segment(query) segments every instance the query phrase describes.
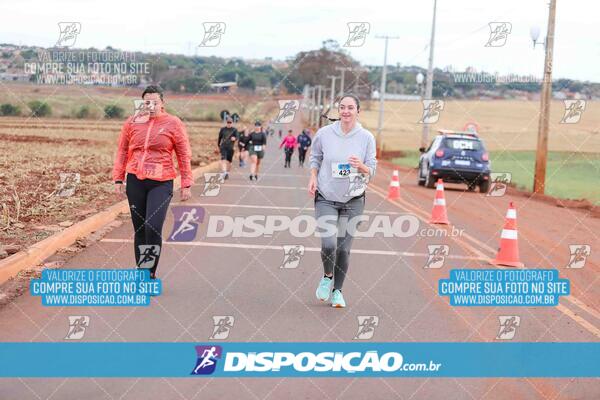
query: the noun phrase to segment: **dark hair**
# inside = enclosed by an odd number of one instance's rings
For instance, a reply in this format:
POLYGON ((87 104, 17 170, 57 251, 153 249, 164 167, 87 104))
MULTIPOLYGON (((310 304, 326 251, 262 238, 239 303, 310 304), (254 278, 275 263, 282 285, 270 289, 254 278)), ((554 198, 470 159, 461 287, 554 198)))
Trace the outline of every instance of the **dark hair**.
POLYGON ((160 95, 160 99, 163 100, 164 94, 164 92, 162 88, 158 85, 148 85, 144 90, 142 94, 142 100, 146 94, 158 93, 160 95))
POLYGON ((348 97, 352 98, 355 102, 358 111, 359 109, 360 111, 360 102, 359 98, 355 95, 350 93, 345 93, 339 98, 338 103, 340 103, 344 98, 348 97))
MULTIPOLYGON (((345 93, 337 99, 338 107, 341 102, 344 98, 348 97, 352 98, 355 102, 357 109, 357 111, 360 111, 360 102, 359 98, 355 95, 350 93, 345 93)), ((324 118, 332 122, 338 121, 341 119, 337 118, 329 118, 328 114, 330 110, 329 108, 326 113, 321 115, 321 118, 324 118)))

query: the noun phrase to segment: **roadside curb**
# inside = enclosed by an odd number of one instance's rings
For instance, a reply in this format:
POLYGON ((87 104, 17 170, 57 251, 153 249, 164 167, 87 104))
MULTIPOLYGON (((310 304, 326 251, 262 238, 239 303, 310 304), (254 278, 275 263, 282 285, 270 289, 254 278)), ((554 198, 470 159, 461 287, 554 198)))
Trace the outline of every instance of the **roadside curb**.
MULTIPOLYGON (((80 221, 71 226, 4 259, 0 261, 0 284, 4 283, 12 277, 16 276, 21 270, 37 265, 52 255, 59 249, 67 246, 73 243, 82 236, 86 236, 113 221, 122 213, 127 213, 129 209, 127 200, 125 199, 113 205, 102 211, 80 221)), ((195 179, 201 176, 203 173, 218 170, 219 161, 215 161, 207 165, 194 169, 192 172, 195 179)), ((180 177, 177 177, 174 182, 174 190, 180 187, 180 177)))

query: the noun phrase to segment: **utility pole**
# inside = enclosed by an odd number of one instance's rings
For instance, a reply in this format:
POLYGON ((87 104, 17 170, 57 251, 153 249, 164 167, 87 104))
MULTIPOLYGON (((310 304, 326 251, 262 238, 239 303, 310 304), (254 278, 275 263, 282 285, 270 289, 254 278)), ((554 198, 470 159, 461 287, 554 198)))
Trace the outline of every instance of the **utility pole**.
POLYGON ((352 71, 353 68, 347 67, 336 67, 335 69, 341 72, 341 76, 340 89, 339 96, 342 96, 344 93, 345 73, 345 71, 352 71))
POLYGON ((316 122, 314 118, 316 103, 316 87, 312 86, 314 87, 311 87, 311 101, 310 114, 309 112, 310 118, 310 125, 312 126, 316 124, 316 122))
POLYGON ((330 103, 329 108, 332 109, 334 104, 335 92, 335 80, 338 78, 335 76, 329 76, 329 77, 331 80, 331 84, 330 103))
POLYGON ((319 129, 321 126, 321 116, 320 118, 321 113, 322 95, 322 85, 318 85, 317 88, 318 92, 317 96, 317 100, 316 119, 316 124, 319 129))
MULTIPOLYGON (((436 16, 436 12, 437 0, 434 0, 432 27, 430 42, 430 50, 428 64, 428 68, 426 80, 425 99, 430 101, 432 97, 433 73, 433 64, 434 48, 435 34, 436 16)), ((421 147, 427 147, 428 143, 429 129, 429 124, 423 123, 422 135, 421 142, 421 147)))
POLYGON ((552 74, 553 52, 556 9, 556 0, 550 0, 548 21, 547 34, 545 42, 545 53, 544 78, 542 88, 538 133, 533 191, 537 194, 544 194, 545 188, 548 142, 548 134, 550 107, 552 88, 552 74))
POLYGON ((381 82, 379 104, 379 114, 376 143, 379 157, 383 149, 383 133, 382 131, 383 127, 384 105, 384 100, 386 88, 387 62, 387 57, 388 43, 389 39, 397 39, 400 37, 382 36, 376 36, 376 38, 385 39, 384 60, 382 70, 381 82))

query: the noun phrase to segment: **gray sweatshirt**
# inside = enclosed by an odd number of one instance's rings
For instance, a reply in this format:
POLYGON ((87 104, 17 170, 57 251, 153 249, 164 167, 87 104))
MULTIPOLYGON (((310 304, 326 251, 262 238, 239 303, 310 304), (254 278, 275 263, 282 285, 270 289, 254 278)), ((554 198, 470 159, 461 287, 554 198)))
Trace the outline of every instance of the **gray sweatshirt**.
POLYGON ((348 158, 353 155, 358 157, 370 169, 370 177, 374 176, 377 164, 375 139, 371 133, 365 129, 357 122, 354 128, 346 134, 342 133, 340 122, 337 121, 318 130, 313 140, 310 158, 310 167, 318 169, 317 189, 327 200, 341 202, 348 202, 352 197, 348 195, 348 191, 351 177, 345 177, 348 171, 342 171, 346 168, 339 164, 348 164, 348 158))

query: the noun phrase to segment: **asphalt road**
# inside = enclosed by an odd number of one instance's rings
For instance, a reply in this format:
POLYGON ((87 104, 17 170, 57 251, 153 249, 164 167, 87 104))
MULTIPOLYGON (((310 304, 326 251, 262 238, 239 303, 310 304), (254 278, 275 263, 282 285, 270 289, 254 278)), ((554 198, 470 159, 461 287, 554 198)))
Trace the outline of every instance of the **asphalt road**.
MULTIPOLYGON (((68 332, 68 315, 88 315, 91 321, 81 341, 131 342, 322 341, 356 341, 359 316, 376 316, 379 322, 370 341, 498 342, 499 316, 512 315, 521 317, 513 341, 542 341, 559 342, 598 341, 600 336, 598 273, 600 258, 593 250, 583 269, 565 268, 569 261, 569 244, 599 244, 600 221, 582 211, 560 208, 512 193, 498 198, 465 191, 460 186, 445 185, 450 227, 434 227, 427 224, 435 191, 417 186, 415 172, 401 171, 401 201, 387 201, 386 194, 392 170, 381 165, 367 192, 365 215, 395 218, 408 214, 418 217, 424 233, 405 238, 375 236, 355 239, 344 294, 349 307, 337 310, 315 299, 315 288, 322 274, 319 238, 294 236, 288 231, 257 237, 206 237, 206 227, 211 217, 279 216, 292 218, 314 215, 313 200, 307 193, 308 167, 299 168, 295 157, 291 169, 283 169, 283 153, 271 138, 258 182, 248 181, 248 170, 234 166, 232 177, 221 186, 217 197, 200 196, 204 188, 202 182, 193 187, 193 199, 179 204, 177 195, 171 205, 201 206, 206 211, 197 236, 192 242, 165 242, 158 274, 164 285, 163 294, 153 298, 150 307, 43 307, 39 298, 24 294, 0 310, 0 341, 62 342, 68 332), (495 268, 484 261, 494 257, 509 201, 517 203, 521 257, 527 268, 559 268, 561 276, 571 279, 572 295, 557 307, 454 307, 437 294, 437 283, 452 268, 495 268), (446 244, 450 250, 441 269, 424 268, 428 260, 428 245, 446 244), (232 316, 233 324, 226 339, 213 339, 214 316, 232 316), (304 253, 294 268, 284 268, 284 246, 304 246, 304 253), (461 235, 452 236, 452 227, 463 230, 461 235)), ((332 379, 0 379, 0 399, 238 399, 242 398, 335 399, 587 399, 600 398, 600 382, 596 379, 364 379, 354 378, 332 379)), ((131 225, 128 221, 70 260, 63 268, 131 268, 134 263, 131 225)), ((163 233, 166 238, 174 224, 173 215, 169 212, 163 233)))

